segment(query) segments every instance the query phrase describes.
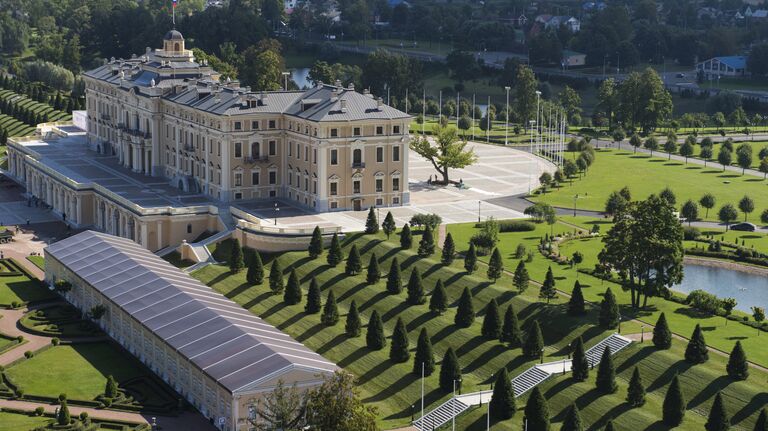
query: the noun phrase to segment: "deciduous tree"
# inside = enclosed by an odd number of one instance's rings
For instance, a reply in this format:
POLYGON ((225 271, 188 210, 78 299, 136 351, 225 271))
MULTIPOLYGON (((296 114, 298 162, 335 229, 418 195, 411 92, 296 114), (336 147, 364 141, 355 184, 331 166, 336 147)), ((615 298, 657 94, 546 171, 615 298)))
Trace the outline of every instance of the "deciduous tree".
POLYGON ((442 176, 442 181, 445 185, 449 183, 449 169, 462 169, 475 163, 478 160, 473 148, 467 148, 467 141, 460 141, 457 128, 444 127, 440 125, 436 125, 430 138, 422 137, 411 141, 410 147, 415 153, 428 160, 439 174, 442 176))

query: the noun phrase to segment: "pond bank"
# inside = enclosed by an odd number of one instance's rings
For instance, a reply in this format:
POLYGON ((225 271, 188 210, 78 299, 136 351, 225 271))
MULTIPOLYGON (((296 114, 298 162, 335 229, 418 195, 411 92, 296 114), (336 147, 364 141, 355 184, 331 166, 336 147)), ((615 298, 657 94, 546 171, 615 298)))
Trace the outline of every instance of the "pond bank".
POLYGON ((768 268, 760 267, 722 259, 702 257, 698 256, 684 256, 684 263, 687 264, 712 267, 720 268, 742 272, 757 275, 768 276, 768 268))

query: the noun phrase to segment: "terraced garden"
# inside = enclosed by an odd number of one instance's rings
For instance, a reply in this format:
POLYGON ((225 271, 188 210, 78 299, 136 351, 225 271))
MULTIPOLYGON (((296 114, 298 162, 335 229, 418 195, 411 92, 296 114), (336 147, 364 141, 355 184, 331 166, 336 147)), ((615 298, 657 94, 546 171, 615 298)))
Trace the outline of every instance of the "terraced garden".
MULTIPOLYGON (((545 341, 544 361, 567 358, 571 341, 581 334, 589 348, 610 333, 596 326, 597 314, 593 308, 585 317, 571 317, 565 313, 565 298, 559 297, 547 305, 538 299, 538 286, 533 286, 519 294, 506 274, 493 284, 486 279, 484 266, 471 276, 463 270, 461 260, 445 267, 436 257, 421 258, 412 251, 400 249, 396 236, 387 241, 383 235, 350 234, 343 244, 346 255, 354 243, 360 251, 363 263, 367 263, 372 253, 376 253, 383 272, 387 272, 394 257, 399 258, 404 284, 415 267, 421 271, 425 291, 429 293, 439 278, 445 283, 450 308, 442 315, 431 313, 426 305, 408 305, 404 293, 395 296, 388 293, 383 280, 372 285, 365 282, 365 275, 346 276, 342 264, 334 268, 326 264, 325 256, 312 261, 305 252, 293 252, 280 255, 286 274, 293 268, 297 271, 305 297, 310 279, 315 276, 325 298, 331 290, 338 300, 341 322, 328 328, 321 323, 319 314, 305 314, 303 304, 287 306, 281 296, 272 295, 266 282, 260 286, 250 286, 245 279, 245 273, 232 274, 226 266, 216 265, 203 268, 193 275, 357 376, 364 401, 379 408, 380 425, 385 429, 406 425, 414 412, 411 406, 420 403, 420 378, 412 373, 412 360, 398 365, 389 360, 387 348, 374 352, 366 348, 365 337, 351 338, 345 335, 343 322, 353 300, 357 304, 364 324, 375 309, 382 317, 386 334, 391 334, 399 316, 405 321, 412 352, 421 327, 426 328, 431 336, 435 358, 439 362, 449 345, 455 349, 462 367, 462 393, 489 388, 494 373, 505 366, 513 377, 536 362, 522 356, 520 348, 512 348, 481 337, 480 328, 486 305, 494 297, 502 310, 511 304, 517 312, 524 332, 535 319, 541 323, 545 341), (454 323, 457 299, 466 286, 473 294, 473 304, 478 316, 470 328, 459 328, 454 323)), ((733 398, 734 425, 751 430, 765 395, 760 392, 760 382, 765 381, 766 374, 756 370, 748 383, 730 383, 725 377, 722 359, 712 359, 706 364, 688 368, 682 361, 683 344, 676 343, 671 351, 657 352, 654 348, 633 347, 617 357, 620 377, 631 371, 629 364, 642 363, 646 384, 650 384, 649 402, 640 409, 628 409, 623 403, 625 382, 618 394, 600 397, 589 382, 576 384, 566 377, 555 380, 545 386, 554 421, 562 421, 566 407, 576 399, 591 430, 612 416, 619 429, 641 426, 645 429, 657 429, 660 415, 660 399, 671 377, 670 368, 691 374, 683 376, 692 409, 682 429, 699 430, 704 419, 699 413, 708 411, 715 388, 723 385, 733 398)), ((451 395, 439 389, 437 371, 425 381, 426 409, 434 408, 451 395)), ((485 420, 483 407, 460 417, 456 429, 485 429, 485 420)), ((501 243, 515 248, 519 240, 537 244, 542 231, 521 233, 517 238, 503 238, 501 243)), ((493 429, 521 429, 521 414, 516 419, 495 423, 493 429)), ((559 288, 572 282, 565 269, 557 268, 556 277, 559 288)), ((622 323, 621 333, 640 333, 640 324, 631 321, 622 323)), ((604 289, 598 281, 591 283, 589 299, 599 299, 604 289)), ((465 249, 466 239, 449 225, 460 250, 465 249)), ((542 279, 539 267, 532 263, 531 278, 542 279)), ((219 258, 228 258, 223 251, 228 244, 217 247, 219 258)), ((573 230, 573 225, 562 223, 555 230, 573 230)), ((264 256, 267 267, 274 256, 264 256)), ((518 402, 518 409, 524 405, 524 395, 518 402)))

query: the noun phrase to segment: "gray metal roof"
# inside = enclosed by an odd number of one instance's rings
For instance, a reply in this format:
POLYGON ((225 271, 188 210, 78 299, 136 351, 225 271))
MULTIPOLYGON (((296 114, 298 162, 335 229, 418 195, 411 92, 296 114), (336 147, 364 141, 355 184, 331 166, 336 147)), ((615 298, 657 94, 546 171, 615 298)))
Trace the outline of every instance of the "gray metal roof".
POLYGON ((288 370, 298 368, 320 373, 333 372, 338 367, 224 296, 214 291, 131 240, 92 231, 86 231, 48 246, 45 252, 68 268, 208 375, 231 392, 243 391, 267 377, 271 379, 288 370))

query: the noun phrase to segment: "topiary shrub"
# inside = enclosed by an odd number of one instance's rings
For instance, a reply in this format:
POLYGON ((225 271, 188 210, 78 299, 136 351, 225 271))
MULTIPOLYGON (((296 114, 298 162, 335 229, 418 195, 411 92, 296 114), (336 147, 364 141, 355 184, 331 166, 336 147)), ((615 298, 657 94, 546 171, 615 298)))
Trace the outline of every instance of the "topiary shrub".
POLYGON ((44 407, 40 406, 35 409, 34 414, 37 416, 41 416, 43 415, 45 411, 44 407))
POLYGON ((24 354, 24 356, 28 359, 32 358, 34 355, 35 354, 31 351, 25 351, 24 354))

